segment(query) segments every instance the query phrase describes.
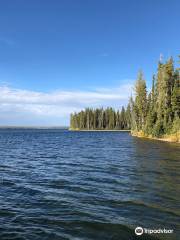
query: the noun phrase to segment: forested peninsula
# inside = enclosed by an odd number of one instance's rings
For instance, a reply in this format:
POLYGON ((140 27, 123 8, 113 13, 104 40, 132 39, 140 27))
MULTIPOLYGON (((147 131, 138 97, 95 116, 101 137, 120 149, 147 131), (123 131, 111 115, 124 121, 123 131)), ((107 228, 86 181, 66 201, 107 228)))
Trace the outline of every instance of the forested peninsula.
POLYGON ((164 63, 159 60, 157 72, 153 77, 151 90, 148 93, 146 83, 142 71, 139 71, 137 79, 135 83, 133 98, 132 95, 126 108, 124 107, 120 110, 116 110, 110 107, 105 109, 101 108, 94 109, 88 108, 77 113, 76 112, 71 114, 70 125, 70 130, 131 130, 131 134, 134 136, 153 138, 175 142, 180 142, 180 68, 174 68, 174 62, 172 57, 164 63))

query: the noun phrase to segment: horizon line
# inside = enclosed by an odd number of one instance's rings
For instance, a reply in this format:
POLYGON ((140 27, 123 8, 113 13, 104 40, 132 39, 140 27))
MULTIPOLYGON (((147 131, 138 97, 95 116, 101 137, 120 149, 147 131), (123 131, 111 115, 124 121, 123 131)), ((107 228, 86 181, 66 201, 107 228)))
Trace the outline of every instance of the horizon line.
POLYGON ((70 127, 68 126, 62 126, 54 125, 55 126, 51 125, 47 126, 49 125, 0 125, 0 128, 58 128, 65 129, 70 127))

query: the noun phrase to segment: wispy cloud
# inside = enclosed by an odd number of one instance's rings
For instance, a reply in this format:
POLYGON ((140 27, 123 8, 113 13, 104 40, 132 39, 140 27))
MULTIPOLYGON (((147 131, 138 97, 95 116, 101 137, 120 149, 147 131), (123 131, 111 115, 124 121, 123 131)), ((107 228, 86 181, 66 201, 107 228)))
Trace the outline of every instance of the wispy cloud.
POLYGON ((78 111, 86 107, 102 107, 113 106, 114 108, 118 108, 127 103, 128 98, 130 95, 133 87, 129 84, 123 85, 116 88, 107 89, 107 88, 96 89, 91 91, 65 91, 59 90, 52 92, 46 93, 44 92, 32 91, 21 89, 17 89, 6 86, 0 86, 0 124, 21 125, 33 124, 40 125, 46 124, 47 125, 63 125, 68 123, 69 115, 71 112, 78 111))
POLYGON ((14 41, 10 39, 2 37, 0 37, 0 44, 1 44, 5 45, 3 44, 10 46, 14 45, 14 41))

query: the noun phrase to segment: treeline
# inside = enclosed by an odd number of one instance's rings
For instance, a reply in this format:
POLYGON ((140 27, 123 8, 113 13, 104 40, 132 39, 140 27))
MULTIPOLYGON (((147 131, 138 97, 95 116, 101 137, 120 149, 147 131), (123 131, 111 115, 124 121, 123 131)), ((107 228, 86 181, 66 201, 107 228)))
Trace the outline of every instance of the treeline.
POLYGON ((157 74, 153 76, 152 85, 151 91, 148 94, 145 80, 142 72, 139 72, 137 80, 135 84, 135 97, 130 99, 131 111, 131 129, 136 132, 141 132, 145 135, 149 135, 157 137, 167 134, 177 133, 180 129, 180 75, 179 68, 175 69, 174 68, 173 58, 168 59, 165 63, 159 62, 157 72, 157 74))
POLYGON ((171 58, 164 63, 160 61, 158 64, 157 74, 154 75, 152 81, 152 86, 150 92, 148 93, 145 79, 142 71, 139 72, 134 89, 134 97, 131 97, 128 105, 126 109, 123 106, 121 111, 110 108, 104 109, 103 108, 95 109, 88 108, 78 113, 71 114, 70 129, 75 129, 131 129, 133 133, 138 133, 140 132, 144 135, 157 137, 161 137, 163 135, 177 133, 180 131, 180 68, 174 68, 173 58, 171 58))
POLYGON ((107 109, 100 108, 94 109, 88 108, 78 113, 71 114, 70 127, 71 129, 90 130, 119 130, 123 129, 126 130, 131 128, 131 118, 130 105, 128 105, 126 109, 123 106, 120 112, 118 109, 117 111, 112 108, 105 108, 107 109))

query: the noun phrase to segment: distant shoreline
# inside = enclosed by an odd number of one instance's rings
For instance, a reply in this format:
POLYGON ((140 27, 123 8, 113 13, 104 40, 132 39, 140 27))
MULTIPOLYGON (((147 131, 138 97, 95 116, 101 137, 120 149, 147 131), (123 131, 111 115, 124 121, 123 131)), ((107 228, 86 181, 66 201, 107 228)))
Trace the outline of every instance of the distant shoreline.
POLYGON ((69 128, 70 127, 61 126, 63 127, 59 126, 0 126, 0 129, 57 129, 68 130, 69 128))
POLYGON ((107 129, 100 130, 92 129, 87 130, 85 129, 82 130, 78 129, 71 129, 68 127, 62 127, 64 126, 60 127, 56 126, 53 127, 49 126, 50 127, 46 126, 0 126, 0 129, 38 129, 36 130, 40 129, 44 130, 49 129, 55 129, 66 130, 70 131, 85 132, 97 132, 95 131, 102 132, 129 132, 132 130, 114 130, 112 129, 113 130, 107 129))

